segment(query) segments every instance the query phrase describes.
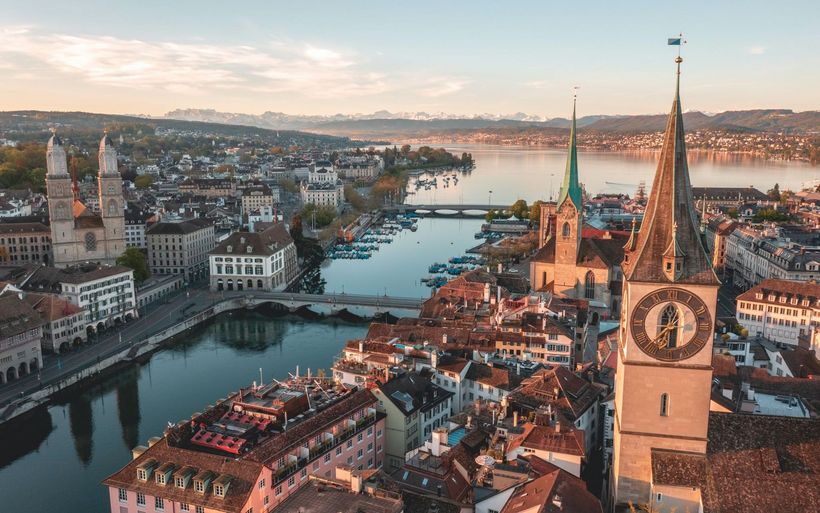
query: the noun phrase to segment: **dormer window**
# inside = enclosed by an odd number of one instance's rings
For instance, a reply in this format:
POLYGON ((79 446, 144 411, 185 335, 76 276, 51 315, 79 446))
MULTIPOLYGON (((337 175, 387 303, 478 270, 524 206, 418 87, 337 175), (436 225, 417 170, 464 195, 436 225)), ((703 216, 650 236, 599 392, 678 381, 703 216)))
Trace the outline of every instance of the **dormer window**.
POLYGON ((175 486, 178 488, 185 488, 185 481, 183 477, 179 476, 178 475, 175 479, 175 486))
POLYGON ((228 253, 232 253, 233 247, 230 245, 229 244, 226 248, 226 249, 228 253))
POLYGON ((253 252, 253 247, 249 245, 248 245, 246 249, 247 253, 250 254, 253 252))
POLYGON ((165 474, 161 473, 158 473, 156 476, 156 482, 161 485, 165 485, 166 484, 165 479, 165 474))
POLYGON ((204 481, 198 480, 196 481, 195 482, 195 491, 199 493, 204 493, 205 489, 204 481))
POLYGON ((798 299, 796 297, 792 297, 790 302, 791 302, 792 305, 796 305, 798 303, 798 299))
POLYGON ((779 298, 779 302, 785 304, 786 302, 786 297, 784 296, 782 296, 779 298))
POLYGON ((755 294, 756 299, 761 300, 763 299, 763 293, 759 292, 755 294))
POLYGON ((214 485, 214 495, 218 497, 224 497, 224 487, 221 485, 214 485))
POLYGON ((137 469, 137 474, 138 480, 143 481, 147 481, 148 474, 146 469, 139 468, 141 469, 137 469))

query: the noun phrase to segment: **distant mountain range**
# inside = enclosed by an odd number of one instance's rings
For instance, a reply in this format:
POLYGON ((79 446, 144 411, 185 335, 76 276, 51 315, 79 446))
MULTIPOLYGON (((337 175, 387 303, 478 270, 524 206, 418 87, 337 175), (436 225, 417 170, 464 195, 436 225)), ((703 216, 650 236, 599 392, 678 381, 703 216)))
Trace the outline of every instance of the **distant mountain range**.
MULTIPOLYGON (((358 138, 410 137, 457 130, 527 127, 548 129, 553 128, 566 129, 569 125, 569 120, 565 118, 548 119, 523 113, 500 115, 485 114, 473 116, 460 116, 443 113, 407 112, 392 113, 387 111, 380 111, 369 114, 339 114, 327 116, 305 116, 268 112, 258 115, 220 112, 210 109, 177 109, 166 114, 163 118, 194 121, 256 126, 264 128, 299 130, 358 138)), ((798 134, 820 133, 820 111, 809 111, 797 113, 786 109, 762 109, 742 111, 731 111, 715 114, 707 114, 700 112, 689 112, 684 115, 688 130, 705 129, 717 129, 746 132, 782 132, 798 134)), ((585 116, 578 119, 578 126, 590 131, 630 133, 662 131, 667 118, 666 113, 657 115, 585 116)))

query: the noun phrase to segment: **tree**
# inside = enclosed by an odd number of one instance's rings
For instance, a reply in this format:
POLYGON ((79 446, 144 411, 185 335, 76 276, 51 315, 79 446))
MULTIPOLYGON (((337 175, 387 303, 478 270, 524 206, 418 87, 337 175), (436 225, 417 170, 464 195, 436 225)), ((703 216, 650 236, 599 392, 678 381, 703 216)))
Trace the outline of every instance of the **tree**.
POLYGON ((773 188, 767 191, 767 195, 772 199, 776 201, 780 201, 781 199, 781 195, 779 185, 778 183, 775 183, 773 188))
POLYGON ((142 189, 146 189, 150 187, 154 182, 154 178, 150 175, 140 175, 135 178, 134 183, 137 188, 142 189))
POLYGON ((495 219, 496 215, 496 211, 491 209, 486 213, 485 218, 486 222, 491 222, 495 219))
POLYGON ((510 208, 510 213, 519 219, 527 219, 529 216, 529 209, 527 204, 525 200, 519 198, 510 208))
POLYGON ((344 186, 344 195, 347 202, 357 211, 362 212, 367 210, 367 200, 358 192, 354 186, 349 184, 344 186))
POLYGON ((545 203, 542 201, 537 199, 529 209, 529 219, 531 223, 536 223, 540 222, 541 206, 545 203))
POLYGON ((126 249, 124 253, 116 259, 116 264, 132 269, 134 273, 134 279, 136 283, 141 283, 150 276, 146 258, 143 252, 139 248, 131 247, 126 249))

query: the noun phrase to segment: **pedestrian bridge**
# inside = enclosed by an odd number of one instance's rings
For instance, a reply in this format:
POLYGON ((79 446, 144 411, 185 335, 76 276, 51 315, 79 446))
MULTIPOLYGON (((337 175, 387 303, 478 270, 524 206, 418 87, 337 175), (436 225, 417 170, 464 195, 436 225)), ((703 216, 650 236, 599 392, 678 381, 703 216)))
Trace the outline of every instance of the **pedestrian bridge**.
POLYGON ((386 213, 405 213, 414 212, 423 213, 427 215, 446 217, 484 217, 489 210, 506 210, 510 206, 501 205, 479 204, 431 204, 407 205, 404 204, 400 205, 387 205, 382 207, 382 211, 386 213))
POLYGON ((417 314, 420 310, 424 299, 380 295, 342 294, 314 294, 283 292, 268 292, 255 290, 253 291, 225 291, 221 293, 224 299, 241 299, 244 306, 248 308, 252 308, 266 304, 276 304, 293 311, 306 307, 319 313, 331 315, 346 310, 356 315, 371 317, 375 315, 390 312, 398 313, 417 314))

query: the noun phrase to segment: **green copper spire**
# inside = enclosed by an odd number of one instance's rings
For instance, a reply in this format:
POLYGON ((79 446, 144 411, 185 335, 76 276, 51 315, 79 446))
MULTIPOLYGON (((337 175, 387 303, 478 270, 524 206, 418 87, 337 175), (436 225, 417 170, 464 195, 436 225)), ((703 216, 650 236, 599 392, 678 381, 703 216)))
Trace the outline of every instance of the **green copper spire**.
POLYGON ((573 104, 573 110, 566 168, 564 177, 557 204, 560 207, 567 198, 571 200, 577 210, 581 210, 582 206, 582 194, 579 183, 578 176, 576 136, 576 112, 575 105, 576 101, 574 97, 573 104))

